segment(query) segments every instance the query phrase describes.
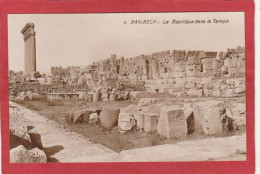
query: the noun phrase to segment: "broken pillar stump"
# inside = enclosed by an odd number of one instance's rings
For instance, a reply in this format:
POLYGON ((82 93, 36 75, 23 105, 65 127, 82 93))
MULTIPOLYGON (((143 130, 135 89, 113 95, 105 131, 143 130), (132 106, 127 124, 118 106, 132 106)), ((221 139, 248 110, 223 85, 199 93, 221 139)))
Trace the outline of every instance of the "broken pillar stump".
POLYGON ((137 127, 141 129, 144 129, 144 113, 141 111, 137 112, 135 115, 134 113, 134 117, 137 123, 137 127))
POLYGON ((144 116, 144 131, 147 132, 156 132, 157 128, 157 119, 158 115, 153 113, 145 113, 144 116))
POLYGON ((112 109, 103 109, 100 115, 100 121, 101 125, 105 128, 110 128, 115 125, 118 121, 118 120, 120 109, 114 109, 110 108, 112 109))
POLYGON ((95 92, 93 95, 93 102, 99 102, 101 99, 101 93, 99 92, 95 92))

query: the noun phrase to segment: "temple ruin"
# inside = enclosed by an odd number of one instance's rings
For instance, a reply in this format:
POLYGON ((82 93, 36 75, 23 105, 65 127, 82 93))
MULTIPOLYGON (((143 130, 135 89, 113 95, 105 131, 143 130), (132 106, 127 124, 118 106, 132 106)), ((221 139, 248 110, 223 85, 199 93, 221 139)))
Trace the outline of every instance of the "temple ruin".
MULTIPOLYGON (((152 146, 163 147, 164 144, 175 144, 179 141, 196 140, 196 145, 189 145, 188 150, 184 149, 189 158, 195 159, 192 155, 190 146, 201 148, 197 140, 208 138, 214 141, 209 149, 196 150, 202 153, 196 156, 209 155, 201 160, 208 161, 212 156, 212 149, 222 149, 223 141, 229 140, 228 148, 223 150, 224 156, 239 155, 242 159, 246 158, 246 90, 245 67, 245 48, 240 46, 236 48, 228 48, 225 52, 198 50, 169 50, 128 58, 114 54, 105 59, 83 66, 51 67, 49 75, 36 72, 36 49, 34 23, 27 23, 22 31, 25 44, 25 70, 19 72, 9 71, 10 129, 10 158, 12 163, 29 162, 37 162, 41 163, 50 162, 53 155, 46 151, 49 147, 44 142, 54 139, 59 145, 53 147, 61 146, 60 151, 65 155, 57 155, 61 157, 66 157, 62 162, 70 162, 77 153, 81 158, 84 151, 93 142, 79 146, 83 149, 78 150, 76 145, 82 143, 82 140, 78 141, 81 136, 71 140, 72 135, 76 132, 85 136, 91 141, 99 143, 98 148, 99 153, 101 144, 116 151, 116 159, 122 160, 117 156, 127 150, 127 157, 131 149, 137 148, 135 155, 141 152, 141 150, 152 146), (33 127, 36 125, 28 125, 33 121, 25 121, 25 117, 37 122, 36 126, 43 128, 40 133, 33 127), (21 151, 27 154, 27 158, 18 158, 21 151), (215 138, 221 138, 220 147, 215 138), (46 137, 50 132, 55 138, 46 137), (50 126, 56 128, 51 130, 46 131, 50 126), (228 139, 232 134, 237 136, 228 139), (235 146, 238 141, 239 149, 235 146), (67 157, 70 153, 73 157, 67 157), (72 130, 73 134, 68 132, 72 130)), ((179 161, 185 159, 175 154, 179 149, 175 150, 166 150, 167 160, 177 156, 179 161), (174 155, 168 158, 169 151, 174 155)), ((91 158, 90 153, 85 153, 85 161, 91 158)), ((155 151, 150 149, 146 154, 155 151)))

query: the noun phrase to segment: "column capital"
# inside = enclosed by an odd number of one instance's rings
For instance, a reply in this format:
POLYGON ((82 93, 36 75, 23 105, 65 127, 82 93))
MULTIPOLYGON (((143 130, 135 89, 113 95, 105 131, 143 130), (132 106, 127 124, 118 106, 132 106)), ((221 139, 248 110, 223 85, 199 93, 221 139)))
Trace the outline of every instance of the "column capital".
POLYGON ((34 30, 34 26, 36 26, 32 23, 27 23, 21 31, 21 33, 22 33, 24 37, 24 41, 25 41, 31 36, 35 36, 36 32, 34 30))

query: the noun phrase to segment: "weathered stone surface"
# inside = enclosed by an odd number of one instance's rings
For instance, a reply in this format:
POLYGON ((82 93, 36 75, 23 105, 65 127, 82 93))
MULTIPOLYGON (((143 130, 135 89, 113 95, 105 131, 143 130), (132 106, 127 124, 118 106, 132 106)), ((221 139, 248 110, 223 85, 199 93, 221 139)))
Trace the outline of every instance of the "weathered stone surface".
POLYGON ((43 153, 45 152, 37 148, 33 148, 35 149, 28 150, 27 154, 28 152, 29 162, 30 163, 45 163, 47 162, 47 158, 45 153, 43 153))
POLYGON ((226 97, 231 97, 229 98, 233 97, 236 97, 240 95, 236 93, 235 94, 235 89, 231 88, 232 89, 226 89, 224 92, 223 96, 226 97))
POLYGON ((101 93, 99 92, 95 92, 93 95, 93 102, 97 102, 101 100, 101 93))
POLYGON ((65 119, 67 123, 73 123, 74 121, 74 112, 83 108, 79 107, 75 107, 73 108, 68 112, 66 114, 66 118, 65 119))
POLYGON ((239 88, 235 88, 234 92, 237 94, 240 94, 245 92, 245 87, 237 87, 239 88))
POLYGON ((241 80, 237 79, 235 79, 234 86, 235 88, 240 87, 243 83, 241 80))
MULTIPOLYGON (((69 67, 65 68, 59 67, 51 67, 52 76, 40 78, 35 77, 34 80, 36 80, 41 84, 53 84, 57 85, 66 84, 70 85, 68 91, 84 91, 77 86, 90 87, 99 95, 94 95, 94 101, 100 101, 100 92, 106 95, 111 94, 112 88, 117 89, 113 91, 118 95, 118 99, 124 100, 129 98, 130 95, 123 93, 127 90, 136 92, 131 92, 131 98, 144 98, 148 96, 150 91, 165 92, 163 91, 175 90, 177 96, 181 97, 180 91, 186 92, 186 89, 197 89, 201 90, 212 89, 209 91, 205 92, 205 96, 210 96, 211 90, 220 90, 222 94, 231 97, 237 95, 225 94, 226 90, 234 90, 233 92, 239 96, 245 92, 245 57, 244 48, 239 48, 235 49, 231 49, 224 54, 221 53, 221 59, 218 60, 217 52, 210 52, 200 51, 200 54, 189 56, 188 52, 182 51, 181 59, 177 58, 179 53, 171 53, 167 54, 161 53, 149 55, 144 55, 122 60, 115 57, 99 61, 85 67, 69 67), (242 77, 238 79, 237 75, 242 77), (74 85, 80 83, 81 85, 74 85), (103 90, 107 88, 110 90, 103 90), (133 89, 127 89, 128 87, 133 89)), ((24 83, 26 80, 23 73, 9 71, 10 84, 20 84, 18 82, 24 83)), ((17 95, 20 99, 31 98, 31 94, 17 95)), ((18 85, 14 88, 10 88, 10 94, 16 91, 18 85)), ((107 95, 102 101, 109 101, 107 95)), ((55 89, 49 89, 52 91, 61 91, 57 88, 55 89)), ((76 96, 82 98, 80 94, 76 96)), ((47 86, 45 91, 49 90, 47 86)), ((35 89, 29 89, 35 92, 35 89)))
POLYGON ((175 93, 177 98, 179 98, 183 97, 185 93, 183 91, 179 91, 175 93))
POLYGON ((98 111, 96 108, 83 108, 85 109, 76 110, 73 114, 73 122, 76 123, 80 123, 84 122, 88 123, 89 119, 89 115, 98 111))
POLYGON ((205 89, 203 90, 205 97, 211 97, 213 92, 213 90, 205 89))
POLYGON ((120 111, 118 122, 118 127, 119 127, 123 130, 127 131, 132 129, 135 125, 136 124, 135 121, 133 114, 129 113, 121 113, 120 111))
POLYGON ((195 103, 193 104, 195 123, 195 131, 202 132, 203 132, 206 134, 217 134, 222 132, 222 114, 224 114, 224 108, 225 110, 224 101, 211 100, 209 101, 195 103))
POLYGON ((219 90, 224 92, 224 90, 225 92, 227 88, 228 90, 228 86, 226 85, 221 85, 219 89, 219 90))
POLYGON ((130 97, 134 99, 142 97, 145 95, 146 95, 150 96, 148 95, 152 93, 148 91, 133 91, 131 92, 130 93, 130 97))
POLYGON ((233 115, 231 111, 227 108, 226 109, 226 115, 231 118, 233 117, 233 115))
POLYGON ((130 113, 134 115, 135 114, 142 109, 142 108, 137 105, 133 104, 129 104, 131 105, 126 106, 128 107, 120 108, 120 113, 130 113))
POLYGON ((162 136, 168 138, 178 138, 183 137, 187 135, 187 125, 183 110, 184 109, 176 109, 176 107, 175 106, 171 107, 172 106, 166 106, 161 109, 160 116, 157 128, 157 133, 162 136))
POLYGON ((30 137, 27 131, 28 131, 25 119, 24 120, 24 115, 12 109, 9 109, 9 123, 10 141, 10 149, 11 149, 20 145, 22 145, 27 148, 31 148, 32 146, 30 137))
POLYGON ((23 100, 27 101, 32 99, 32 97, 27 94, 26 94, 23 99, 23 100))
POLYGON ((190 89, 186 91, 186 95, 190 97, 202 97, 202 90, 200 89, 196 90, 198 89, 190 89))
POLYGON ((235 103, 231 106, 233 106, 233 115, 236 116, 240 116, 240 115, 245 113, 246 111, 246 103, 235 103))
POLYGON ((109 96, 109 101, 112 102, 116 101, 117 99, 117 94, 113 93, 112 92, 109 96))
POLYGON ((128 131, 132 129, 133 127, 133 125, 131 123, 127 122, 120 122, 120 124, 118 124, 118 127, 124 131, 128 131))
POLYGON ((221 91, 217 90, 215 91, 213 91, 212 94, 213 97, 220 97, 221 95, 221 91))
POLYGON ((86 98, 87 93, 85 92, 79 92, 79 99, 83 99, 82 100, 86 98))
POLYGON ((101 125, 105 128, 109 128, 115 125, 118 121, 118 120, 120 109, 112 109, 114 108, 109 109, 105 108, 107 109, 103 109, 100 115, 100 119, 101 125))
POLYGON ((109 94, 106 92, 105 92, 101 94, 101 100, 104 101, 109 101, 109 94))
POLYGON ((97 124, 99 120, 99 115, 96 113, 92 113, 91 115, 90 113, 89 120, 89 124, 97 124))
MULTIPOLYGON (((28 100, 32 100, 33 94, 31 91, 27 91, 26 93, 26 97, 28 97, 28 100)), ((25 100, 26 100, 26 99, 25 98, 25 100)))
POLYGON ((154 98, 143 98, 139 101, 138 106, 141 107, 146 106, 151 104, 155 104, 156 103, 156 99, 154 98))
POLYGON ((142 112, 145 113, 154 113, 159 115, 161 108, 162 107, 166 105, 160 104, 153 104, 146 106, 142 107, 142 112))
MULTIPOLYGON (((145 113, 153 113, 159 115, 162 107, 172 105, 172 103, 170 102, 166 103, 167 102, 163 103, 159 103, 153 104, 146 106, 142 107, 142 112, 145 113)), ((179 104, 178 107, 181 107, 179 104)), ((177 108, 177 105, 176 106, 177 108)))
POLYGON ((144 131, 147 132, 156 132, 157 128, 157 124, 158 120, 157 117, 159 117, 159 115, 152 113, 145 113, 144 116, 144 131))
POLYGON ((234 120, 228 111, 228 109, 224 109, 225 113, 222 115, 221 119, 222 127, 222 131, 227 131, 225 132, 230 131, 236 130, 238 129, 237 125, 233 123, 234 121, 234 120))
POLYGON ((246 103, 234 103, 232 106, 232 113, 233 113, 232 117, 233 115, 232 119, 233 119, 235 124, 239 126, 244 125, 246 125, 246 103))
POLYGON ((24 146, 23 145, 19 145, 21 146, 18 146, 10 150, 10 163, 29 163, 29 158, 28 153, 24 146))
POLYGON ((144 127, 144 113, 141 111, 140 111, 134 115, 134 117, 137 123, 136 123, 138 128, 139 128, 143 129, 144 127))
POLYGON ((191 107, 188 107, 184 108, 184 113, 185 119, 187 119, 193 111, 193 108, 191 107))
POLYGON ((86 94, 85 99, 86 102, 92 102, 93 100, 93 94, 90 92, 86 94))

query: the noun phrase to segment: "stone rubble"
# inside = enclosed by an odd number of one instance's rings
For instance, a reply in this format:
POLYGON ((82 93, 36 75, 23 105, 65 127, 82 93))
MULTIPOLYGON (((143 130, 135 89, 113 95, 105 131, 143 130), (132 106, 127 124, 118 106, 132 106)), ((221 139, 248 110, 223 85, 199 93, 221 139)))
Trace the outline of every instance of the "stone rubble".
POLYGON ((135 98, 140 94, 136 91, 156 92, 163 93, 167 92, 171 95, 178 97, 239 97, 245 95, 245 47, 238 47, 234 49, 229 49, 225 52, 210 52, 198 50, 191 51, 179 50, 157 52, 150 55, 142 55, 131 58, 118 57, 114 53, 107 59, 96 62, 84 67, 76 66, 70 66, 66 68, 56 67, 51 67, 51 75, 39 74, 39 72, 34 72, 31 77, 26 76, 21 72, 9 71, 10 91, 10 95, 19 99, 32 99, 31 95, 25 95, 21 92, 28 92, 40 94, 52 98, 52 95, 59 99, 74 97, 90 102, 93 101, 109 101, 126 100, 131 97, 135 98), (75 94, 76 96, 71 95, 65 96, 63 94, 75 94))
MULTIPOLYGON (((106 129, 110 129, 115 127, 122 132, 126 132, 135 129, 149 133, 156 133, 165 138, 179 138, 184 137, 195 132, 210 135, 217 135, 223 132, 237 130, 241 126, 246 125, 246 104, 241 102, 232 103, 232 106, 227 106, 224 99, 237 99, 245 96, 246 91, 245 78, 245 47, 238 47, 234 49, 229 49, 225 52, 213 52, 197 50, 191 51, 177 50, 157 52, 150 55, 142 55, 131 58, 118 57, 114 53, 108 58, 84 67, 74 66, 70 66, 66 68, 58 67, 51 67, 51 75, 40 74, 39 72, 28 73, 9 71, 9 83, 10 99, 27 101, 30 100, 55 100, 72 99, 81 100, 86 102, 116 102, 126 100, 135 101, 135 104, 131 104, 124 108, 103 108, 100 110, 96 108, 78 107, 72 108, 66 117, 67 122, 72 124, 81 123, 100 125, 106 129), (177 101, 166 101, 153 96, 161 93, 166 94, 172 98, 179 100, 177 101), (193 102, 187 104, 186 99, 193 102), (207 100, 197 101, 198 98, 207 100)), ((13 161, 17 162, 22 161, 26 162, 31 161, 35 162, 46 161, 41 150, 44 148, 41 141, 41 135, 34 130, 28 130, 27 125, 19 123, 24 122, 23 117, 17 117, 17 113, 12 113, 10 119, 10 144, 13 156, 13 161)))
POLYGON ((110 128, 115 125, 118 121, 120 110, 121 109, 111 108, 105 108, 101 111, 100 116, 100 121, 101 125, 105 128, 110 128))
POLYGON ((11 108, 9 109, 10 115, 9 123, 10 127, 9 126, 10 134, 10 162, 13 163, 45 163, 47 162, 47 158, 45 152, 43 151, 44 147, 43 147, 41 139, 41 135, 34 128, 28 131, 29 125, 29 123, 27 123, 24 117, 23 113, 19 113, 19 112, 20 111, 15 108, 11 108))
POLYGON ((168 138, 176 138, 185 137, 187 134, 187 125, 183 110, 184 109, 176 108, 176 106, 166 106, 161 109, 160 116, 157 128, 157 133, 162 136, 168 138))
POLYGON ((211 100, 211 101, 200 102, 198 103, 194 103, 193 107, 194 109, 195 129, 195 131, 202 132, 203 132, 206 134, 218 134, 222 132, 222 122, 221 117, 223 113, 224 115, 224 108, 225 110, 224 102, 222 101, 211 100))
POLYGON ((153 132, 166 138, 177 138, 184 137, 195 132, 210 135, 217 135, 223 132, 237 130, 241 126, 246 125, 246 112, 245 103, 233 103, 231 107, 234 109, 230 110, 222 100, 208 100, 204 101, 190 100, 192 103, 187 102, 183 103, 177 103, 170 99, 150 98, 143 98, 136 104, 130 104, 126 107, 122 108, 110 108, 106 107, 100 110, 95 108, 77 107, 72 109, 68 115, 69 123, 84 123, 97 125, 100 124, 105 128, 111 128, 115 127, 122 132, 129 131, 133 129, 139 129, 146 132, 153 132))

